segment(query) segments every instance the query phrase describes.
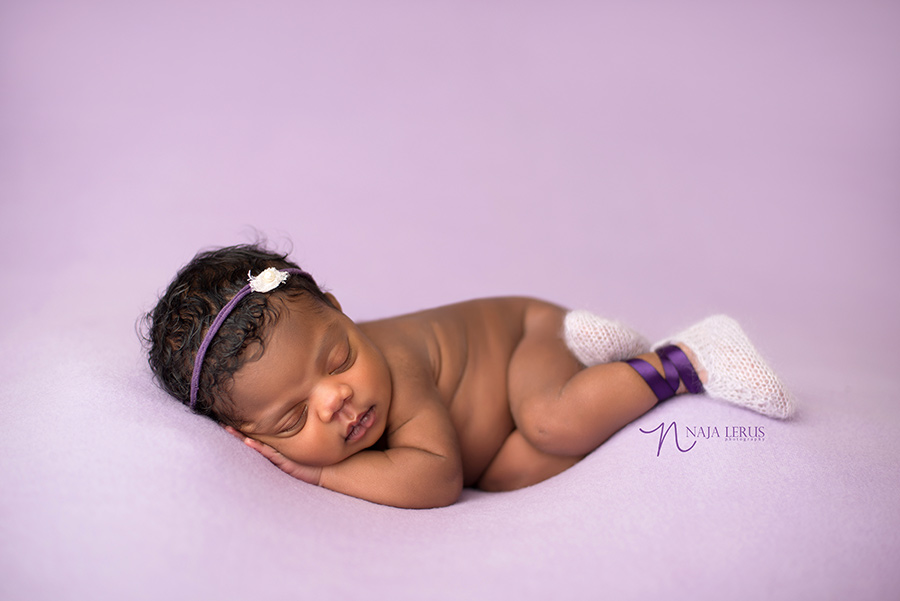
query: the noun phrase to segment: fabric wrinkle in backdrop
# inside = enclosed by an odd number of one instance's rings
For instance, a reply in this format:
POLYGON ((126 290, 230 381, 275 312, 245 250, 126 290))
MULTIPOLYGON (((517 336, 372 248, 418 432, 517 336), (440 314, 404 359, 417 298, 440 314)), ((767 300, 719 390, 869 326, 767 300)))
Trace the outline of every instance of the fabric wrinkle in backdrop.
POLYGON ((900 5, 888 1, 630 2, 294 2, 222 3, 203 1, 135 3, 35 0, 0 5, 0 264, 5 285, 0 302, 0 599, 376 598, 423 599, 494 598, 888 599, 900 597, 900 461, 898 385, 900 214, 900 5), (529 294, 624 320, 655 340, 717 311, 739 319, 801 399, 798 418, 781 424, 703 397, 682 398, 655 408, 562 476, 508 495, 466 491, 458 505, 432 511, 406 511, 373 505, 290 480, 210 422, 193 417, 153 385, 134 327, 175 273, 200 248, 250 241, 258 232, 286 251, 338 297, 351 318, 365 320, 480 296, 529 294), (641 432, 676 422, 688 453, 641 432), (726 441, 727 427, 764 428, 726 441))

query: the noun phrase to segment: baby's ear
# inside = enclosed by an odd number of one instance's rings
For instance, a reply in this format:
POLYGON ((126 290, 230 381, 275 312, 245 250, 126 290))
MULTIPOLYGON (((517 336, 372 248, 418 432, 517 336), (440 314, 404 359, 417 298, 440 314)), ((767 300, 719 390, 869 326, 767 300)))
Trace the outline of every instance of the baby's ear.
POLYGON ((334 295, 329 292, 325 292, 325 296, 335 309, 342 312, 342 309, 340 304, 334 295))

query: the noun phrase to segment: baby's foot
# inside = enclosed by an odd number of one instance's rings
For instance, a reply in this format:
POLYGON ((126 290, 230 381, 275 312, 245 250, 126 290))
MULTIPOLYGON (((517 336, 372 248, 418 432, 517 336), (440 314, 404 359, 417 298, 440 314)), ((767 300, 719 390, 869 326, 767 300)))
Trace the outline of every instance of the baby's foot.
POLYGON ((586 310, 570 311, 564 318, 564 338, 569 349, 582 364, 588 366, 619 361, 635 357, 649 351, 649 342, 642 336, 627 326, 617 321, 604 319, 586 310))
POLYGON ((693 353, 687 353, 704 383, 705 392, 711 396, 745 407, 771 417, 783 419, 793 414, 795 409, 795 401, 772 370, 759 354, 735 320, 723 315, 717 315, 704 320, 668 340, 653 347, 655 349, 668 344, 677 344, 688 347, 693 353))

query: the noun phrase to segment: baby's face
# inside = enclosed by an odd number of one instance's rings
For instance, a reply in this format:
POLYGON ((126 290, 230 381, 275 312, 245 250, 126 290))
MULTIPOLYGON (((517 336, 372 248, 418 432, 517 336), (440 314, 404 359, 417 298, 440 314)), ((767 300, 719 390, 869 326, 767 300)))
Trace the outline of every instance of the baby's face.
MULTIPOLYGON (((242 420, 241 432, 273 447, 286 457, 304 465, 315 466, 332 465, 376 443, 385 431, 392 392, 391 374, 383 355, 350 319, 341 312, 305 296, 286 300, 283 312, 275 325, 269 328, 263 353, 258 360, 249 359, 234 375, 231 397, 242 420)), ((246 352, 259 351, 251 347, 246 352)))

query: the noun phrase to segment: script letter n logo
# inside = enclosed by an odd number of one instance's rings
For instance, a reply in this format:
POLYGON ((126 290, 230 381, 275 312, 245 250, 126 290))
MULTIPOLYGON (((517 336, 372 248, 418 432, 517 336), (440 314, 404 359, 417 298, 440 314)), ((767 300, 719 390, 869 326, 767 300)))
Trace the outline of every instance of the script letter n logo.
POLYGON ((659 457, 662 446, 670 430, 674 429, 674 437, 676 448, 682 453, 690 451, 696 444, 696 439, 689 448, 683 449, 680 446, 678 438, 678 432, 676 422, 673 421, 668 427, 665 427, 665 422, 660 423, 660 425, 651 430, 640 429, 641 432, 647 434, 651 434, 657 431, 660 432, 657 452, 656 456, 659 457))

